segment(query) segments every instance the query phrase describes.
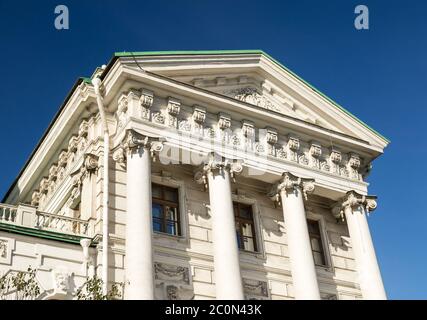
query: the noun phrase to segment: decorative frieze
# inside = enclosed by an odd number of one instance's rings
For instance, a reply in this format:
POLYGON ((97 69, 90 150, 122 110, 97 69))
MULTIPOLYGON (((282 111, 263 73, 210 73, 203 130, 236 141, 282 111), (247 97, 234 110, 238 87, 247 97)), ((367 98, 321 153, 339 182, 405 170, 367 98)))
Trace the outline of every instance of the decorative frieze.
POLYGON ((185 267, 156 262, 154 265, 155 275, 155 279, 165 281, 172 282, 170 281, 181 283, 179 282, 186 284, 190 284, 190 277, 189 268, 185 267))
POLYGON ((270 110, 280 112, 280 108, 273 103, 262 94, 258 93, 257 89, 250 87, 243 87, 245 88, 240 88, 225 92, 226 95, 231 96, 235 99, 270 110))
MULTIPOLYGON (((264 133, 261 129, 256 128, 254 122, 247 120, 242 120, 240 128, 233 123, 230 115, 222 112, 216 115, 218 121, 214 121, 214 114, 209 115, 205 107, 194 105, 191 112, 176 99, 170 97, 164 107, 152 112, 151 122, 175 128, 180 132, 193 135, 198 139, 204 138, 216 144, 220 143, 222 147, 227 147, 255 152, 255 155, 273 157, 285 161, 290 161, 302 166, 307 166, 312 169, 359 181, 363 179, 361 172, 369 165, 361 166, 362 160, 359 156, 353 153, 342 155, 340 151, 322 145, 318 142, 309 142, 303 141, 293 133, 289 133, 285 138, 276 130, 268 127, 264 133), (257 129, 260 133, 258 140, 256 134, 257 129)), ((148 92, 144 101, 146 107, 151 107, 154 95, 148 92)), ((123 161, 126 154, 116 150, 115 158, 123 161)))
POLYGON ((268 286, 267 282, 263 281, 247 279, 243 278, 243 281, 244 293, 252 297, 268 297, 269 295, 268 290, 268 286))

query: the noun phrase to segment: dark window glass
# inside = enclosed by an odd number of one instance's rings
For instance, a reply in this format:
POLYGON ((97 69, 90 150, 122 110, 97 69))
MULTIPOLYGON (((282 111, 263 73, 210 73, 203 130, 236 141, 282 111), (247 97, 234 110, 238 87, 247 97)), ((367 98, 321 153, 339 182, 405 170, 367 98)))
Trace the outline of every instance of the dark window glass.
POLYGON ((253 217, 252 206, 239 203, 233 202, 234 213, 235 217, 237 241, 239 249, 243 250, 257 252, 257 246, 255 233, 255 229, 253 217))
POLYGON ((322 266, 326 266, 326 258, 321 234, 320 229, 320 222, 315 220, 307 220, 308 226, 309 235, 312 249, 314 261, 316 265, 322 266))
POLYGON ((152 208, 153 230, 157 232, 161 232, 173 235, 180 235, 179 206, 179 202, 178 189, 160 185, 156 184, 152 184, 152 208))

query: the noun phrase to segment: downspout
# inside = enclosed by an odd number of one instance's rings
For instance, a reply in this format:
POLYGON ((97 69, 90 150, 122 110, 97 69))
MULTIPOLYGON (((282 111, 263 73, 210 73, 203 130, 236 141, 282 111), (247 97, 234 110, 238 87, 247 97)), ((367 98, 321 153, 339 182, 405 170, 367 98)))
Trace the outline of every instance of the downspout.
POLYGON ((100 90, 101 80, 96 77, 92 81, 96 95, 97 105, 99 110, 102 126, 104 136, 103 141, 103 193, 102 202, 103 212, 102 217, 103 221, 102 230, 102 247, 103 251, 102 262, 102 266, 103 294, 106 295, 108 291, 108 254, 109 232, 109 212, 108 208, 109 202, 109 154, 110 150, 109 141, 109 134, 108 125, 105 112, 102 95, 101 96, 100 90))

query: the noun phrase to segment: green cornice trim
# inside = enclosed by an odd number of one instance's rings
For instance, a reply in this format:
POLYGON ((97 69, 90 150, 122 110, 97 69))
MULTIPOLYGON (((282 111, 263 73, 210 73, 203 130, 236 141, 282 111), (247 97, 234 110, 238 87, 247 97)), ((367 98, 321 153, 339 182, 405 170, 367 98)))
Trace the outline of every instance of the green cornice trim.
POLYGON ((309 83, 278 61, 262 50, 203 50, 199 51, 195 50, 196 51, 154 51, 132 52, 116 52, 113 57, 147 56, 166 55, 211 55, 234 54, 259 54, 264 56, 270 60, 282 69, 289 73, 298 80, 302 82, 320 96, 355 120, 376 135, 382 139, 387 143, 390 143, 390 140, 371 127, 325 94, 309 83))
POLYGON ((89 238, 90 237, 85 237, 73 235, 50 231, 20 226, 2 223, 0 223, 0 231, 35 237, 40 238, 63 242, 79 245, 81 239, 89 238))

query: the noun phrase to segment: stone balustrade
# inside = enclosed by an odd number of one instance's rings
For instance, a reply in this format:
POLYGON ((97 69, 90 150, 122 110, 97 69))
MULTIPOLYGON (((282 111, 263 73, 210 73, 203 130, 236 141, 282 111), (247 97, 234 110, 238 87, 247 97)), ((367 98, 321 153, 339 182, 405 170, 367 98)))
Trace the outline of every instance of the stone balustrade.
POLYGON ((89 236, 89 222, 87 221, 62 215, 48 213, 37 211, 35 207, 23 205, 18 205, 16 206, 0 203, 0 224, 10 224, 25 227, 50 231, 67 234, 82 236, 89 236))

